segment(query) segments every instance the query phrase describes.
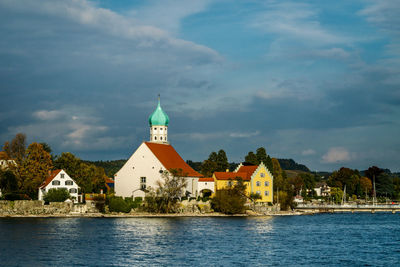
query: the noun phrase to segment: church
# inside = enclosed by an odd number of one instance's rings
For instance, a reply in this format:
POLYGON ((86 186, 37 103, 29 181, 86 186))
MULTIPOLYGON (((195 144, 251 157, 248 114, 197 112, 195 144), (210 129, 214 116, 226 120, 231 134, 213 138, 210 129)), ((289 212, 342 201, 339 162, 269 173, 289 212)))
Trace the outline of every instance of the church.
POLYGON ((158 99, 158 104, 155 110, 149 117, 150 135, 150 140, 147 142, 143 142, 131 156, 125 164, 115 175, 115 195, 125 197, 144 197, 146 192, 149 187, 156 189, 157 187, 156 183, 158 180, 162 181, 162 175, 164 171, 168 171, 172 169, 181 170, 187 180, 186 195, 192 197, 198 197, 198 180, 202 175, 194 170, 185 162, 168 141, 168 131, 169 117, 162 109, 160 103, 160 99, 158 99))

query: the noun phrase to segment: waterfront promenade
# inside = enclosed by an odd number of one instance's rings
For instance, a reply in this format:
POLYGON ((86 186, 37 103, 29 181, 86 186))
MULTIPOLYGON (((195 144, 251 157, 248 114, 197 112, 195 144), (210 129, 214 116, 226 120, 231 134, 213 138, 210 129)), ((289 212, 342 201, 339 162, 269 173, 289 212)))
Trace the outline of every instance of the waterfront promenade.
POLYGON ((378 212, 391 212, 393 213, 400 212, 400 204, 378 204, 374 205, 354 204, 335 205, 333 204, 314 205, 304 204, 299 204, 295 209, 296 211, 309 212, 313 212, 317 213, 322 212, 327 212, 331 213, 340 212, 369 212, 373 213, 378 212))

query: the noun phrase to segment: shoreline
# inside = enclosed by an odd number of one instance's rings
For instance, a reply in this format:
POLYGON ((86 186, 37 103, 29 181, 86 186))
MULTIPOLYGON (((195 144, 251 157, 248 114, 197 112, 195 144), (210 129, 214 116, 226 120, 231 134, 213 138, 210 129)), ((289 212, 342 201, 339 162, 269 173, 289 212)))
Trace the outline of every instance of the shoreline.
POLYGON ((170 218, 193 217, 264 217, 287 216, 293 216, 308 215, 308 213, 300 212, 296 212, 287 211, 283 212, 280 212, 268 214, 235 214, 231 215, 220 213, 173 213, 167 214, 147 213, 115 214, 92 213, 78 214, 46 214, 38 215, 40 214, 30 215, 17 214, 7 215, 0 215, 0 219, 3 218, 170 218))

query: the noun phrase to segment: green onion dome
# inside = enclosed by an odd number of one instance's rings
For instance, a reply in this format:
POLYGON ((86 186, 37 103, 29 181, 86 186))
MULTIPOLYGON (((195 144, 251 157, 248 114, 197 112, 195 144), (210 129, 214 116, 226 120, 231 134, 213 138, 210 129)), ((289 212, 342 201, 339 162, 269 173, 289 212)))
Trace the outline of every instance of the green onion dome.
POLYGON ((160 105, 160 100, 158 100, 158 104, 156 110, 151 114, 149 118, 149 122, 150 126, 156 125, 159 126, 168 126, 169 121, 169 117, 168 116, 162 109, 160 105))

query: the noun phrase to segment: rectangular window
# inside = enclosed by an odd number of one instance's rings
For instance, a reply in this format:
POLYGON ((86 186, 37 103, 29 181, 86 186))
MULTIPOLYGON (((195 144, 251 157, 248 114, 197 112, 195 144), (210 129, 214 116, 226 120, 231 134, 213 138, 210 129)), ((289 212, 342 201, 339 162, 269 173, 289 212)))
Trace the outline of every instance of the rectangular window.
POLYGON ((73 193, 77 193, 77 189, 73 188, 72 188, 68 190, 70 191, 68 192, 73 193))
POLYGON ((64 178, 65 174, 61 174, 61 176, 60 174, 61 178, 64 178))
POLYGON ((52 183, 52 185, 60 185, 60 181, 57 180, 53 180, 52 183))
POLYGON ((146 188, 146 177, 140 177, 140 188, 143 190, 147 189, 146 188))
POLYGON ((265 196, 269 196, 269 191, 265 191, 264 194, 265 196))
POLYGON ((67 180, 66 182, 65 180, 65 185, 73 185, 73 181, 71 180, 67 180))
POLYGON ((260 191, 256 191, 256 194, 261 195, 261 192, 260 191))
POLYGON ((265 173, 260 173, 260 175, 262 178, 265 177, 265 173))
POLYGON ((261 184, 260 180, 259 182, 258 180, 256 183, 256 186, 260 186, 261 184))
POLYGON ((269 181, 265 181, 265 186, 269 186, 269 181))

